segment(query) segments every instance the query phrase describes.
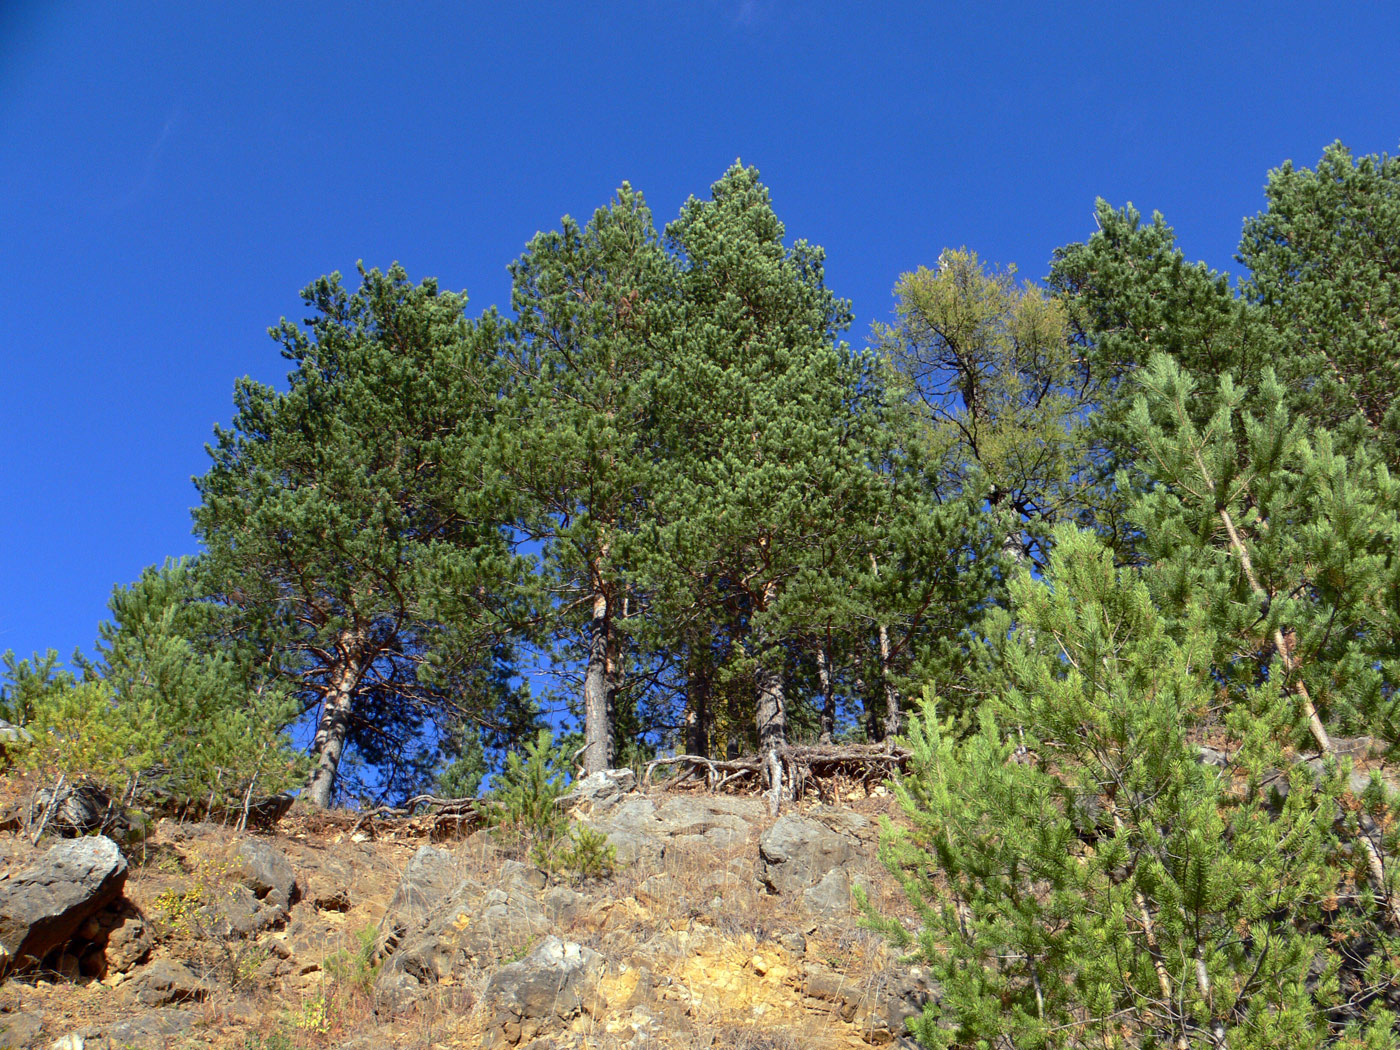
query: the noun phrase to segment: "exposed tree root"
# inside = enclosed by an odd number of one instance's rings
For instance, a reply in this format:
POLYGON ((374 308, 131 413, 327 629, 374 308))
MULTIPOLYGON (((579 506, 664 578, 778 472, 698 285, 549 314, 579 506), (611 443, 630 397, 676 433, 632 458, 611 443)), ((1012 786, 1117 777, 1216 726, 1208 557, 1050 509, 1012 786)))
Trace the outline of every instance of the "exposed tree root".
POLYGON ((867 789, 904 769, 911 754, 907 748, 884 744, 861 745, 790 745, 774 749, 766 754, 721 760, 692 755, 682 755, 654 760, 647 765, 642 781, 643 789, 650 786, 655 770, 674 766, 677 772, 669 785, 701 784, 712 793, 733 790, 757 793, 776 791, 774 799, 798 800, 811 788, 825 801, 836 801, 834 783, 840 780, 859 783, 867 789))

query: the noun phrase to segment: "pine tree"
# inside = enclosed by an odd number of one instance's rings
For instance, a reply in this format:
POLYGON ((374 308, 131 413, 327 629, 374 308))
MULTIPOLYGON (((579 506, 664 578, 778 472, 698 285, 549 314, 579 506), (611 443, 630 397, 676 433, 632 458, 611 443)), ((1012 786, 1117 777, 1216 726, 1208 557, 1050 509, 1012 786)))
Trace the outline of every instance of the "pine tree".
POLYGON ((1294 766, 1281 804, 1261 787, 1285 760, 1280 743, 1296 723, 1293 703, 1275 679, 1248 686, 1215 728, 1231 755, 1224 771, 1204 762, 1193 733, 1215 708, 1214 641, 1206 609, 1187 609, 1172 628, 1155 610, 1147 584, 1131 570, 1114 569, 1111 553, 1089 534, 1060 528, 1043 582, 1024 575, 1011 583, 1014 613, 988 625, 1004 686, 997 704, 983 709, 977 733, 960 743, 931 700, 911 727, 912 765, 897 792, 914 826, 904 834, 887 829, 884 857, 917 906, 924 925, 915 937, 891 921, 879 923, 929 965, 944 994, 913 1026, 922 1045, 944 1047, 1228 1047, 1392 1046, 1392 1017, 1377 991, 1394 978, 1387 951, 1376 945, 1358 975, 1357 942, 1344 933, 1350 871, 1337 858, 1333 827, 1344 782, 1294 766))
POLYGON ((1010 559, 1044 559, 1042 537, 1055 522, 1080 517, 1086 486, 1081 415, 1091 401, 1091 381, 1069 340, 1069 326, 1063 302, 1046 296, 1035 285, 1016 286, 1014 269, 989 272, 975 254, 966 250, 942 252, 936 272, 922 267, 901 277, 895 287, 897 323, 876 328, 875 336, 896 377, 896 389, 908 398, 928 462, 937 472, 935 484, 948 496, 971 490, 985 492, 990 507, 1008 518, 1004 549, 1010 559))
POLYGON ((1277 343, 1254 311, 1231 291, 1227 277, 1200 263, 1189 263, 1176 243, 1174 232, 1159 213, 1146 223, 1131 204, 1117 210, 1100 199, 1095 206, 1096 231, 1086 242, 1059 248, 1047 283, 1065 307, 1077 353, 1082 357, 1087 405, 1092 409, 1086 420, 1087 464, 1096 486, 1093 503, 1085 519, 1126 558, 1135 558, 1136 535, 1127 521, 1127 508, 1144 481, 1135 472, 1139 453, 1125 419, 1138 392, 1135 376, 1155 353, 1170 356, 1191 373, 1206 396, 1193 410, 1208 415, 1218 377, 1226 373, 1255 376, 1274 359, 1277 343))
POLYGON ((869 546, 861 524, 876 519, 883 494, 872 465, 880 450, 879 379, 872 359, 835 340, 850 321, 849 305, 825 288, 821 250, 799 240, 790 250, 757 171, 736 164, 713 186, 710 200, 690 199, 665 234, 682 267, 675 342, 656 381, 658 421, 668 480, 656 497, 660 525, 654 543, 659 589, 676 591, 680 580, 729 611, 742 639, 728 673, 753 677, 758 746, 766 752, 786 740, 788 716, 785 680, 799 643, 834 617, 844 617, 845 586, 830 590, 836 574, 865 571, 869 546))
POLYGON ((304 771, 285 732, 300 710, 284 684, 272 679, 256 652, 231 635, 229 613, 202 595, 196 566, 184 559, 146 570, 130 587, 117 587, 110 602, 112 620, 100 626, 96 661, 83 661, 87 678, 101 681, 111 696, 112 718, 146 736, 146 763, 133 765, 130 771, 176 804, 202 802, 213 793, 223 803, 249 795, 276 793, 292 785, 304 771))
POLYGON ((386 272, 361 270, 361 288, 349 293, 336 275, 320 279, 302 293, 310 309, 309 334, 285 320, 271 332, 294 367, 285 393, 247 379, 236 385, 234 428, 217 430, 210 471, 196 481, 203 501, 195 511, 196 530, 207 550, 200 563, 212 592, 240 613, 241 628, 262 648, 279 678, 318 716, 309 796, 317 805, 329 805, 347 743, 379 769, 379 792, 408 791, 430 773, 431 716, 452 699, 442 686, 440 662, 425 676, 437 642, 450 641, 455 665, 490 662, 515 622, 510 608, 518 565, 510 555, 492 499, 503 494, 498 485, 472 485, 481 476, 479 443, 494 407, 496 324, 489 315, 476 325, 463 318, 464 296, 440 292, 432 280, 413 285, 397 265, 386 272))
POLYGON ((665 336, 665 303, 673 281, 672 267, 659 242, 643 197, 624 184, 608 207, 599 209, 584 228, 566 216, 559 231, 536 235, 512 269, 515 318, 507 348, 512 371, 492 462, 524 499, 515 528, 543 545, 544 608, 553 634, 583 662, 584 767, 589 772, 610 768, 617 754, 614 728, 627 658, 626 621, 637 616, 638 599, 628 574, 627 544, 645 514, 653 468, 648 428, 653 406, 646 379, 665 336))
MULTIPOLYGON (((1158 357, 1140 377, 1147 394, 1136 402, 1130 421, 1146 454, 1143 467, 1155 484, 1135 510, 1153 560, 1148 576, 1165 611, 1199 603, 1208 610, 1218 640, 1213 658, 1216 677, 1227 690, 1241 691, 1262 678, 1277 683, 1290 699, 1295 713, 1285 742, 1316 753, 1328 767, 1337 767, 1332 733, 1364 731, 1392 746, 1397 736, 1395 687, 1400 658, 1400 570, 1393 556, 1400 538, 1400 490, 1385 468, 1358 448, 1349 459, 1336 452, 1332 432, 1294 422, 1285 404, 1286 392, 1267 369, 1256 397, 1262 409, 1250 412, 1230 375, 1221 380, 1215 416, 1198 428, 1189 417, 1200 399, 1193 382, 1170 360, 1158 357)), ((1385 907, 1392 932, 1400 932, 1400 898, 1393 868, 1394 836, 1374 834, 1363 823, 1347 828, 1348 840, 1364 859, 1371 891, 1385 907)), ((1390 804, 1378 795, 1372 801, 1384 814, 1390 804)))
POLYGON ((1374 443, 1392 471, 1400 465, 1400 411, 1394 396, 1400 380, 1400 158, 1372 155, 1356 158, 1338 141, 1327 148, 1314 171, 1286 164, 1268 174, 1266 210, 1245 223, 1238 259, 1251 269, 1244 291, 1282 343, 1276 359, 1280 378, 1291 389, 1290 407, 1355 443, 1374 443))

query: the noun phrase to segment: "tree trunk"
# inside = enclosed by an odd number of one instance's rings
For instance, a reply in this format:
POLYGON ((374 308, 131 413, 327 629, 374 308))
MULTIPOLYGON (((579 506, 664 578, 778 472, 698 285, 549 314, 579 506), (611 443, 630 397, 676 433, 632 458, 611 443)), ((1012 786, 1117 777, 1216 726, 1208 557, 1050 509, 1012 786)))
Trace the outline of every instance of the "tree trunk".
POLYGON ((891 666, 891 647, 888 628, 883 624, 878 627, 878 635, 880 658, 880 675, 883 689, 885 705, 885 716, 882 728, 884 737, 893 737, 902 732, 902 714, 900 697, 893 681, 891 666))
POLYGON ((822 700, 820 720, 820 744, 831 744, 834 735, 836 708, 834 689, 830 664, 830 652, 831 644, 830 631, 826 630, 823 640, 818 645, 816 654, 819 684, 822 700))
POLYGON ((684 745, 686 753, 702 757, 709 757, 709 736, 711 677, 708 654, 702 655, 697 647, 692 653, 687 675, 687 700, 684 718, 684 745))
MULTIPOLYGON (((780 653, 769 656, 763 655, 766 641, 761 629, 755 633, 755 648, 760 655, 755 670, 755 680, 757 705, 756 716, 759 749, 762 754, 786 744, 785 706, 785 684, 780 653)), ((763 588, 764 608, 768 607, 777 594, 777 584, 771 581, 763 588)))
MULTIPOLYGON (((893 684, 891 669, 891 658, 892 648, 887 625, 883 624, 878 625, 879 667, 882 690, 884 695, 885 709, 883 723, 878 726, 880 739, 896 735, 902 731, 902 715, 899 695, 893 684)), ((879 579, 879 566, 875 555, 871 552, 870 560, 873 576, 879 579)), ((876 720, 872 714, 868 720, 872 729, 876 728, 876 720)))
POLYGON ((865 671, 866 660, 863 654, 858 651, 855 657, 855 668, 852 686, 856 694, 861 700, 864 710, 864 718, 867 740, 874 742, 882 740, 882 721, 878 716, 878 707, 868 692, 865 671))
POLYGON ((609 604, 606 594, 600 591, 595 593, 589 635, 588 661, 584 685, 585 750, 582 756, 585 775, 611 768, 614 750, 611 712, 609 708, 609 657, 611 629, 609 604))
POLYGON ((757 704, 757 723, 760 751, 765 752, 786 745, 784 682, 782 671, 765 663, 756 670, 757 704))
POLYGON ((367 662, 360 650, 359 640, 354 634, 343 635, 338 646, 339 661, 331 672, 329 689, 324 699, 322 712, 313 746, 315 765, 307 790, 307 795, 313 804, 321 808, 330 807, 339 765, 341 760, 353 710, 355 693, 367 662))
POLYGON ((725 753, 728 760, 738 759, 744 751, 744 740, 739 728, 743 723, 743 713, 739 696, 732 684, 726 690, 726 713, 728 722, 725 753))

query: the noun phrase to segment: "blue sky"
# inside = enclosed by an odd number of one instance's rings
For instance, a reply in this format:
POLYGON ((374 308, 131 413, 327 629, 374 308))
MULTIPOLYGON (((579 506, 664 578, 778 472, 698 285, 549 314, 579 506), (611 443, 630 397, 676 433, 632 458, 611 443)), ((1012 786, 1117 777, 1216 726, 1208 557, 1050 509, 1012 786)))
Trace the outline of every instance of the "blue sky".
POLYGON ((1400 92, 1394 65, 1400 4, 787 3, 780 0, 699 0, 693 3, 488 4, 2 3, 0 21, 0 650, 90 649, 111 588, 168 556, 195 551, 188 515, 214 423, 229 420, 235 377, 279 381, 286 369, 265 329, 284 315, 301 320, 298 290, 320 273, 394 261, 470 295, 473 309, 508 305, 507 261, 564 213, 586 216, 624 179, 645 193, 660 223, 673 217, 688 194, 702 195, 736 157, 759 167, 789 232, 827 248, 830 286, 855 302, 854 341, 888 313, 897 275, 962 244, 1038 279, 1054 247, 1089 235, 1095 197, 1164 212, 1189 256, 1228 268, 1243 217, 1260 210, 1265 172, 1288 157, 1308 166, 1338 137, 1358 152, 1395 152, 1400 142, 1400 92))

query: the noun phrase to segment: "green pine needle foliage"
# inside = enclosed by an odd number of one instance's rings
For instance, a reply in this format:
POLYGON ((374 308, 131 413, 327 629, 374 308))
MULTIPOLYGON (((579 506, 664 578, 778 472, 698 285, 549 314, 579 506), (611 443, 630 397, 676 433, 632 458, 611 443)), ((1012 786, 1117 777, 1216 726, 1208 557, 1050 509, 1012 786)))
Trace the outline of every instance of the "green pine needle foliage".
POLYGON ((1393 1046, 1382 990, 1395 987, 1394 939, 1378 931, 1373 904, 1333 829, 1345 785, 1336 770, 1318 778, 1306 765, 1292 768, 1283 801, 1263 785, 1285 765, 1280 746, 1296 718, 1276 682, 1260 681, 1223 720, 1220 742, 1232 756, 1227 772, 1204 763, 1192 732, 1211 714, 1218 691, 1210 663, 1214 638, 1199 615, 1170 633, 1142 579, 1114 566, 1109 551, 1094 536, 1060 528, 1046 579, 1013 582, 1014 622, 1005 616, 991 626, 1004 685, 999 701, 982 708, 976 733, 959 741, 931 695, 910 728, 911 768, 896 790, 913 828, 900 834, 887 827, 882 854, 917 908, 923 926, 915 933, 875 920, 931 968, 944 993, 912 1026, 921 1043, 929 1047, 1368 1046, 1393 1046), (1381 939, 1358 965, 1361 936, 1381 939))
POLYGON ((532 840, 554 839, 564 832, 568 822, 556 803, 568 785, 568 771, 548 729, 540 729, 533 740, 526 741, 524 748, 507 753, 504 769, 495 777, 483 812, 501 837, 518 841, 524 836, 532 840))
POLYGON ((160 569, 148 569, 133 585, 116 588, 110 604, 113 620, 101 626, 97 661, 79 660, 85 675, 81 682, 49 661, 9 663, 5 706, 21 720, 31 739, 18 756, 19 764, 48 778, 91 781, 116 796, 154 791, 162 803, 182 807, 214 797, 215 803, 232 808, 247 794, 271 795, 299 781, 305 764, 292 748, 284 729, 298 714, 296 705, 254 671, 251 658, 226 645, 219 631, 220 609, 201 599, 192 563, 173 560, 160 569))

